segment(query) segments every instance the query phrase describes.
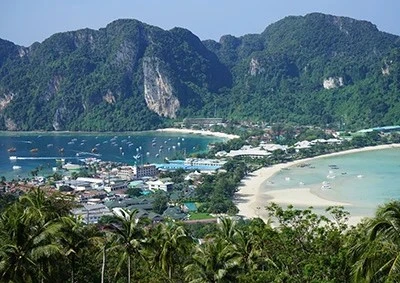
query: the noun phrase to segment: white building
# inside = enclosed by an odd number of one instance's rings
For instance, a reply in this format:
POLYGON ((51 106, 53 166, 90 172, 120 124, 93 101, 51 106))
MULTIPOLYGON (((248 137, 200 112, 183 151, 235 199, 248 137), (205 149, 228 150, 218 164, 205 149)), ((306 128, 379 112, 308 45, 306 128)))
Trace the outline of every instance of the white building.
POLYGON ((129 180, 138 179, 145 177, 152 177, 157 175, 158 174, 158 170, 156 166, 155 165, 145 164, 146 165, 136 166, 138 165, 132 166, 122 166, 118 171, 116 174, 119 177, 125 180, 129 180))
POLYGON ((127 183, 125 182, 110 182, 104 186, 104 190, 108 192, 110 192, 118 190, 122 190, 127 189, 127 183))
POLYGON ((105 205, 101 204, 89 205, 86 204, 79 208, 71 210, 74 216, 82 218, 83 222, 87 224, 93 224, 98 223, 98 222, 102 216, 109 215, 113 215, 111 211, 105 205))
POLYGON ((166 192, 172 189, 174 183, 166 180, 160 179, 159 180, 153 181, 149 181, 147 182, 148 188, 149 190, 154 191, 158 190, 162 190, 166 192))
POLYGON ((223 166, 226 162, 227 161, 223 161, 216 159, 210 159, 192 158, 189 158, 185 159, 184 165, 189 166, 204 166, 215 167, 219 168, 223 166))

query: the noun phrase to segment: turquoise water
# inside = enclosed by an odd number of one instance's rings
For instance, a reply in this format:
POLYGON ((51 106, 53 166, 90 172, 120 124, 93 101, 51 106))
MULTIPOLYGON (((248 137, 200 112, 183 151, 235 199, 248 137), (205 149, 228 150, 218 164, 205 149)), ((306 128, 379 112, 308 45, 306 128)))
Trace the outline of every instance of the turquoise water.
POLYGON ((198 152, 206 151, 209 143, 220 141, 222 139, 214 137, 194 135, 153 132, 143 132, 141 133, 123 133, 119 134, 113 133, 107 134, 93 133, 89 134, 77 133, 48 134, 42 133, 17 133, 13 134, 5 133, 0 133, 0 176, 4 176, 9 180, 19 177, 28 177, 33 169, 38 167, 42 168, 38 175, 52 174, 52 168, 57 165, 56 159, 64 158, 66 162, 79 163, 79 159, 90 157, 94 157, 99 158, 104 161, 109 161, 120 162, 129 164, 162 163, 165 157, 170 159, 177 155, 183 155, 198 152), (18 160, 10 160, 10 156, 16 156, 18 160), (15 152, 8 152, 10 148, 15 148, 15 152), (20 169, 13 170, 13 166, 19 166, 20 169), (37 152, 31 152, 32 149, 37 149, 37 152), (96 147, 95 153, 91 152, 96 147))
POLYGON ((325 199, 349 203, 352 205, 345 210, 350 211, 352 215, 373 215, 377 206, 393 199, 400 199, 400 149, 392 148, 391 149, 377 150, 317 159, 310 162, 310 166, 306 167, 292 167, 287 170, 282 170, 265 183, 265 191, 292 188, 310 188, 313 193, 325 199), (329 183, 329 189, 321 188, 324 181, 329 183))

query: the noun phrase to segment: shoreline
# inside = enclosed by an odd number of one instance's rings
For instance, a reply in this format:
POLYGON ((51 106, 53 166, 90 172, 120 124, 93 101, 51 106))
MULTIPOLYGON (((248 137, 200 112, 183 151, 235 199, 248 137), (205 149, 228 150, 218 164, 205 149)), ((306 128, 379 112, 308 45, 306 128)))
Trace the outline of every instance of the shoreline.
MULTIPOLYGON (((286 206, 290 204, 297 206, 307 207, 311 206, 321 208, 326 208, 329 206, 340 206, 349 207, 353 204, 328 200, 320 197, 311 192, 309 188, 305 187, 266 191, 262 190, 264 185, 270 178, 283 169, 318 159, 341 155, 353 154, 360 152, 393 148, 399 148, 400 144, 388 144, 354 149, 322 155, 310 158, 302 159, 286 163, 277 164, 270 167, 264 167, 249 174, 249 176, 242 180, 239 190, 235 195, 234 203, 236 204, 239 210, 238 214, 247 218, 252 218, 259 217, 265 221, 269 220, 268 214, 264 207, 272 202, 282 206, 286 206)), ((348 223, 351 225, 355 225, 360 222, 363 217, 357 216, 350 216, 348 223)))
POLYGON ((173 128, 161 128, 163 129, 158 129, 154 131, 160 132, 173 133, 192 134, 198 135, 213 136, 220 138, 223 138, 228 140, 232 139, 239 138, 239 136, 231 134, 228 134, 220 132, 214 132, 207 130, 195 130, 191 129, 173 128))
POLYGON ((199 135, 210 136, 221 138, 228 140, 238 138, 240 137, 238 135, 228 134, 220 132, 214 132, 206 130, 198 130, 175 128, 163 128, 159 129, 142 131, 135 131, 113 132, 99 132, 93 131, 95 132, 87 131, 0 131, 0 134, 9 135, 19 135, 23 134, 30 135, 41 135, 45 134, 52 135, 70 135, 74 134, 89 135, 106 135, 129 134, 139 134, 155 132, 168 133, 172 134, 176 133, 187 134, 199 135))

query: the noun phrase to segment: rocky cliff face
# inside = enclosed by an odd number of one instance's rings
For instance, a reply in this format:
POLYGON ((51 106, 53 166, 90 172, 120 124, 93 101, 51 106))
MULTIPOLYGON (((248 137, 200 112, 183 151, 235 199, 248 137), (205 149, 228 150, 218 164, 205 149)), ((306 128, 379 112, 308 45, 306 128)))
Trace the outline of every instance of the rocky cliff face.
POLYGON ((180 106, 178 99, 173 95, 174 90, 166 72, 162 70, 160 60, 155 57, 145 57, 143 61, 144 90, 144 95, 146 103, 149 109, 157 113, 158 115, 170 118, 176 118, 176 113, 180 106))

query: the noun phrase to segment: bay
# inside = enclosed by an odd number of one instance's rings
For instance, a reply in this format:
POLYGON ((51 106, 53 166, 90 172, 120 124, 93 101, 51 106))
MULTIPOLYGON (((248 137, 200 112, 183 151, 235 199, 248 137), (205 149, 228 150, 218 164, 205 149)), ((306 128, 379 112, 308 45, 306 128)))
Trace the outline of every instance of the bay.
POLYGON ((188 134, 164 133, 153 131, 147 132, 115 133, 75 133, 71 132, 65 133, 0 133, 0 176, 5 176, 8 180, 27 177, 31 176, 31 171, 37 168, 41 168, 39 174, 45 176, 53 173, 51 169, 57 165, 57 159, 65 159, 65 162, 78 163, 80 158, 95 157, 105 161, 121 162, 129 165, 151 163, 163 163, 165 158, 171 158, 188 155, 194 152, 203 152, 207 150, 207 144, 215 142, 220 142, 224 140, 217 137, 188 134))
POLYGON ((310 188, 312 193, 322 198, 334 201, 344 202, 351 204, 345 208, 354 216, 372 216, 378 206, 392 200, 400 200, 400 148, 389 148, 391 149, 375 150, 341 155, 311 160, 309 166, 303 167, 291 167, 287 170, 282 170, 271 178, 265 184, 263 189, 267 194, 269 190, 283 190, 291 188, 310 188), (323 184, 330 184, 328 189, 323 188, 323 184))

